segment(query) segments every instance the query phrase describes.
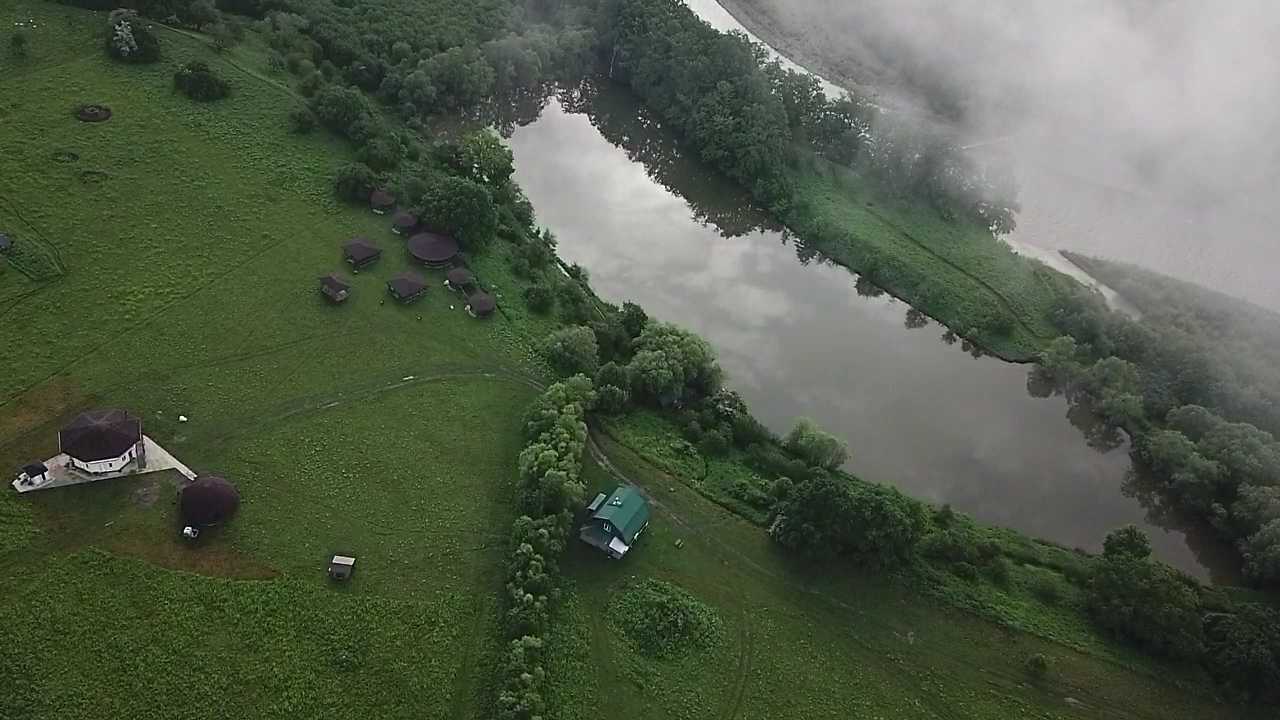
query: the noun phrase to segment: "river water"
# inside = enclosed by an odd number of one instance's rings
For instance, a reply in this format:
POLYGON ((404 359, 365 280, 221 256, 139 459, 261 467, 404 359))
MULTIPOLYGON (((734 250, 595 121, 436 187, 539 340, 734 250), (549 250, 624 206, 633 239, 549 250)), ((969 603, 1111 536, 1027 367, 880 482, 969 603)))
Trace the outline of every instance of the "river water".
POLYGON ((944 329, 866 284, 845 269, 809 256, 718 178, 681 155, 674 143, 625 91, 605 84, 603 88, 565 94, 549 103, 535 122, 516 129, 510 140, 518 180, 539 212, 539 222, 557 233, 560 256, 588 268, 594 290, 610 301, 635 300, 653 315, 695 330, 715 346, 732 388, 740 392, 763 422, 776 432, 785 432, 798 416, 811 417, 850 444, 849 470, 866 479, 892 484, 914 496, 952 506, 985 522, 1011 527, 1071 547, 1098 550, 1105 532, 1130 522, 1147 529, 1158 557, 1201 577, 1220 576, 1212 545, 1150 523, 1139 503, 1121 492, 1130 464, 1123 446, 1104 452, 1090 447, 1061 397, 1038 399, 1027 393, 1027 367, 972 355, 962 342, 947 343, 944 329))

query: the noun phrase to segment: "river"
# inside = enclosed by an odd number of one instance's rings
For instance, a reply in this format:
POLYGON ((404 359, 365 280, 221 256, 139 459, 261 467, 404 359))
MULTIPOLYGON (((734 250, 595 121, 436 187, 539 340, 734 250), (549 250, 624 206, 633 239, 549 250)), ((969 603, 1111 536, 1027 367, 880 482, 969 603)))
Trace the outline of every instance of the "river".
POLYGON ((985 522, 1010 527, 1068 546, 1097 551, 1107 531, 1131 522, 1147 530, 1158 557, 1203 578, 1226 578, 1209 543, 1150 523, 1138 501, 1121 493, 1130 464, 1123 446, 1104 452, 1090 447, 1061 398, 1035 399, 1027 391, 1027 367, 974 355, 922 315, 858 280, 851 272, 798 250, 785 233, 749 207, 741 194, 687 158, 625 91, 606 84, 602 90, 567 94, 550 102, 535 122, 516 129, 510 140, 518 180, 539 212, 539 222, 557 233, 560 256, 588 268, 594 290, 610 301, 636 300, 652 315, 678 323, 701 334, 715 346, 732 388, 743 394, 757 416, 776 432, 785 433, 798 416, 810 417, 850 443, 849 470, 866 479, 887 483, 934 503, 946 503, 985 522))

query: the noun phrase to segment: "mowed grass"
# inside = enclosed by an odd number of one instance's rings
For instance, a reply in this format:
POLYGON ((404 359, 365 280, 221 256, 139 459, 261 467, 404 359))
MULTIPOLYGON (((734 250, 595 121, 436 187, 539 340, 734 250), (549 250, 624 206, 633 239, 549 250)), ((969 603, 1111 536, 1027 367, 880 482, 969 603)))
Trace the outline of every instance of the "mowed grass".
POLYGON ((0 492, 0 627, 0 674, 10 682, 0 697, 0 718, 159 718, 213 712, 230 717, 481 717, 499 598, 523 415, 542 371, 530 348, 553 321, 526 316, 501 243, 472 259, 472 269, 512 312, 481 322, 467 316, 438 271, 427 271, 431 287, 421 302, 403 307, 385 298, 385 281, 410 264, 386 219, 332 200, 331 175, 351 151, 323 134, 289 135, 284 117, 296 102, 283 76, 269 77, 253 44, 217 55, 200 38, 159 30, 165 60, 140 68, 107 61, 96 32, 104 16, 52 5, 0 0, 0 18, 35 19, 29 60, 0 60, 0 228, 25 245, 55 248, 66 273, 39 281, 0 259, 0 463, 8 468, 54 454, 59 423, 86 406, 123 406, 142 417, 145 431, 197 471, 225 473, 243 493, 240 513, 192 546, 178 540, 175 476, 162 473, 25 495, 0 492), (176 64, 202 57, 232 81, 233 96, 216 104, 195 104, 170 90, 176 64), (356 234, 373 238, 385 251, 376 266, 352 276, 341 261, 340 244, 356 234), (316 277, 334 270, 349 275, 356 288, 350 302, 331 307, 317 294, 316 277), (334 551, 358 556, 355 581, 335 588, 323 574, 334 551), (114 117, 102 124, 78 123, 71 110, 86 101, 110 105, 114 117))
POLYGON ((967 221, 947 222, 928 206, 898 202, 873 191, 861 177, 837 166, 818 163, 810 171, 797 174, 798 193, 810 203, 817 221, 833 229, 828 240, 814 247, 833 259, 859 272, 870 272, 876 282, 959 333, 974 340, 993 353, 1014 361, 1030 358, 1057 334, 1047 320, 1064 283, 1075 282, 1035 260, 1020 257, 983 227, 967 221), (1006 314, 1015 321, 1007 334, 994 334, 974 325, 974 320, 993 310, 1006 314))
MULTIPOLYGON (((623 474, 642 483, 659 505, 651 526, 629 557, 614 563, 578 543, 571 548, 565 563, 576 590, 556 642, 569 650, 554 673, 556 699, 567 707, 561 718, 584 718, 622 714, 638 718, 784 718, 849 717, 886 718, 1226 718, 1254 716, 1212 701, 1201 683, 1133 671, 1118 663, 1028 634, 1014 631, 934 601, 887 575, 806 563, 777 549, 760 529, 707 500, 678 479, 655 469, 629 450, 606 440, 602 441, 612 463, 623 474), (611 626, 608 611, 611 595, 636 577, 656 577, 678 585, 714 608, 725 627, 719 646, 670 660, 643 658, 611 626), (1045 680, 1033 680, 1024 669, 1026 658, 1039 653, 1049 658, 1052 669, 1045 680)), ((600 488, 611 487, 616 481, 592 462, 587 471, 600 488)))

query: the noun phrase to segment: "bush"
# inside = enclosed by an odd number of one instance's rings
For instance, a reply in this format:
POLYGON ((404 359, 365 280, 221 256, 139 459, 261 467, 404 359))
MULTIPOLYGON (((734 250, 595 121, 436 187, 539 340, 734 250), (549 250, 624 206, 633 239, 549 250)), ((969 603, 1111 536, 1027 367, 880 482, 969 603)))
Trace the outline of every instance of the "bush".
POLYGON ((1042 602, 1049 605, 1056 605, 1062 599, 1062 591, 1061 582, 1055 577, 1045 574, 1038 573, 1032 582, 1030 588, 1032 594, 1042 602))
POLYGON ((532 311, 538 314, 545 314, 551 310, 554 305, 555 299, 554 293, 549 289, 543 285, 532 285, 524 290, 524 298, 527 305, 532 311))
POLYGON ((290 111, 288 118, 288 123, 290 131, 296 134, 307 134, 313 131, 317 124, 317 119, 310 109, 304 106, 300 106, 290 111))
POLYGON ((1243 604, 1233 612, 1210 615, 1206 621, 1207 643, 1206 666, 1215 678, 1237 694, 1247 699, 1271 702, 1280 699, 1280 615, 1273 609, 1255 604, 1243 604))
POLYGON ((810 465, 830 470, 839 467, 848 459, 847 445, 837 438, 821 430, 811 419, 800 418, 785 440, 785 448, 810 465))
POLYGON ((1108 533, 1104 541, 1103 557, 1110 559, 1120 559, 1127 558, 1143 560, 1149 558, 1151 551, 1150 543, 1145 533, 1134 525, 1128 525, 1108 533))
POLYGON ((1099 564, 1089 584, 1087 599, 1090 615, 1099 626, 1132 641, 1154 653, 1177 659, 1197 659, 1204 653, 1204 638, 1199 599, 1195 590, 1164 565, 1127 557, 1106 559, 1099 564))
POLYGON ((832 554, 853 557, 863 562, 886 567, 910 562, 929 520, 923 505, 894 489, 874 484, 822 476, 799 483, 775 508, 776 518, 770 529, 771 535, 784 546, 814 555, 832 554))
POLYGON ((335 192, 341 198, 353 202, 367 202, 371 194, 377 185, 378 179, 372 169, 362 163, 348 163, 338 170, 335 180, 335 192))
POLYGON ((711 430, 704 433, 698 443, 699 450, 704 454, 710 456, 722 456, 726 454, 731 446, 727 437, 721 432, 717 430, 711 430))
POLYGON ((979 577, 978 569, 972 564, 968 562, 958 562, 951 566, 952 573, 961 578, 968 581, 976 581, 979 577))
POLYGON ((180 65, 174 76, 174 87, 193 100, 202 101, 212 101, 226 97, 230 92, 230 87, 226 80, 217 75, 207 64, 201 61, 195 61, 180 65))
POLYGON ((626 391, 614 385, 597 386, 597 398, 596 409, 600 412, 607 414, 619 414, 626 410, 629 401, 629 397, 626 391))
POLYGON ((136 63, 152 63, 160 60, 160 44, 150 25, 138 17, 136 11, 125 9, 112 10, 108 17, 108 33, 106 43, 107 52, 114 58, 125 62, 136 63))
POLYGON ((680 656, 694 650, 708 649, 721 641, 722 633, 722 622, 714 610, 683 589, 658 579, 647 579, 636 584, 623 587, 614 596, 609 615, 616 627, 633 645, 638 652, 649 657, 668 658, 680 656))
POLYGON ((1028 675, 1035 680, 1041 680, 1047 676, 1049 669, 1049 662, 1045 655, 1037 653, 1028 657, 1024 663, 1024 667, 1028 675))
POLYGON ((575 326, 553 332, 543 343, 543 354, 554 369, 563 377, 579 374, 594 375, 598 367, 598 350, 595 334, 589 327, 575 326))

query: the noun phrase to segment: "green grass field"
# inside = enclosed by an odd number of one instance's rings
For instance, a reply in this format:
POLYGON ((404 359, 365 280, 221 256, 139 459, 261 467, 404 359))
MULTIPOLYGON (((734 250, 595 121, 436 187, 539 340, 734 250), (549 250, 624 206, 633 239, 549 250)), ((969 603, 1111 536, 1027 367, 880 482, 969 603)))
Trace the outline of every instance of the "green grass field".
MULTIPOLYGON (((532 349, 555 321, 526 313, 501 242, 471 262, 482 282, 497 293, 505 314, 480 323, 437 283, 412 307, 380 303, 384 280, 408 265, 384 219, 333 201, 329 178, 350 150, 324 135, 288 135, 283 117, 296 101, 285 77, 270 75, 255 41, 217 55, 198 36, 162 31, 165 61, 148 68, 110 63, 94 34, 102 16, 49 4, 0 0, 0 18, 35 19, 29 59, 0 65, 0 226, 25 249, 0 267, 0 468, 52 455, 60 422, 87 406, 122 405, 143 417, 146 432, 196 470, 226 473, 243 492, 240 513, 192 546, 177 540, 174 475, 162 473, 30 494, 0 492, 0 677, 0 718, 169 718, 187 715, 266 718, 479 718, 487 715, 522 420, 543 370, 532 349), (386 250, 380 264, 356 276, 353 300, 335 308, 319 299, 315 276, 340 268, 339 243, 356 233, 375 238, 386 250), (198 56, 231 78, 234 95, 212 105, 196 105, 169 90, 175 65, 198 56), (354 582, 335 588, 323 576, 328 555, 339 550, 359 557, 354 582), (85 102, 107 103, 115 114, 106 124, 80 124, 70 110, 85 102)), ((673 453, 667 473, 607 439, 600 460, 586 464, 593 485, 609 488, 619 473, 642 483, 660 505, 651 528, 625 562, 612 563, 574 542, 564 562, 571 586, 556 624, 553 700, 562 719, 622 713, 630 717, 1209 718, 1244 716, 1209 702, 1198 677, 1155 673, 1081 628, 1054 629, 1043 609, 1022 607, 1027 633, 983 618, 982 594, 965 613, 945 577, 929 593, 903 579, 806 565, 776 549, 761 529, 713 502, 739 478, 735 463, 673 453), (637 656, 608 614, 617 590, 645 576, 673 582, 710 605, 724 626, 720 643, 679 658, 658 660, 637 656), (1035 652, 1053 658, 1049 679, 1033 684, 1021 666, 1035 652)), ((638 444, 661 425, 638 426, 638 444)))
MULTIPOLYGON (((0 493, 0 555, 4 560, 0 673, 16 683, 0 699, 2 717, 169 717, 212 708, 229 717, 469 717, 481 715, 512 501, 521 412, 535 393, 523 377, 539 373, 528 348, 545 330, 512 303, 513 319, 473 320, 435 272, 427 296, 411 307, 382 302, 385 280, 409 264, 384 218, 333 202, 329 177, 349 151, 324 135, 288 135, 283 117, 295 102, 282 77, 270 83, 238 68, 265 74, 252 44, 218 56, 199 39, 162 31, 165 59, 153 67, 109 63, 95 34, 99 16, 46 4, 4 2, 4 17, 36 18, 27 61, 6 60, 0 76, 0 225, 22 246, 58 258, 66 273, 30 276, 26 257, 0 263, 0 461, 6 468, 54 454, 59 422, 86 406, 117 404, 142 416, 147 433, 196 470, 223 472, 240 486, 244 502, 235 522, 190 548, 177 540, 174 478, 159 474, 26 495, 0 493), (340 243, 358 233, 378 240, 386 251, 380 263, 356 276, 353 300, 336 308, 321 301, 315 277, 341 268, 340 243), (200 105, 170 91, 174 65, 197 56, 219 66, 234 85, 231 99, 200 105), (328 557, 337 550, 358 555, 358 572, 351 586, 334 590, 323 576, 328 557), (115 114, 105 124, 80 123, 71 110, 86 101, 109 105, 115 114)), ((479 279, 502 295, 519 290, 498 249, 473 263, 479 279)))
POLYGON ((930 207, 887 199, 866 186, 865 180, 838 166, 818 162, 810 171, 797 175, 798 194, 809 202, 816 223, 828 230, 806 238, 822 253, 856 271, 867 273, 880 285, 996 355, 1012 360, 1028 360, 1058 334, 1047 320, 1063 285, 1074 281, 1035 261, 1019 256, 986 229, 965 221, 945 221, 930 207), (1013 320, 1007 331, 993 332, 976 319, 997 311, 1013 320))

